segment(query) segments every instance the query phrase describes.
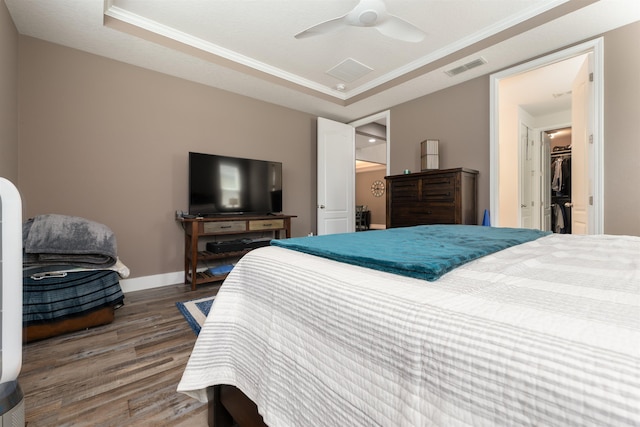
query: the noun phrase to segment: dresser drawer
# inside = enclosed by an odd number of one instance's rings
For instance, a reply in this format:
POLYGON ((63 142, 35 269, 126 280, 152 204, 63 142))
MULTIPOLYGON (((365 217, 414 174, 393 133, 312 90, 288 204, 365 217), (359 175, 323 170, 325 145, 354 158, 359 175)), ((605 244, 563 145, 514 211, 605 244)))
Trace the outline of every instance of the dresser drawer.
POLYGON ((422 209, 416 209, 414 214, 421 224, 453 224, 457 223, 456 218, 455 206, 453 204, 448 206, 427 206, 422 209))
POLYGON ((422 189, 421 200, 426 201, 453 201, 456 193, 456 175, 452 173, 450 174, 443 174, 438 176, 434 176, 422 179, 422 189))
POLYGON ((434 224, 453 224, 457 223, 456 218, 455 204, 445 204, 433 205, 421 204, 408 207, 403 206, 395 209, 393 221, 391 226, 404 226, 434 224))
POLYGON ((280 219, 275 219, 273 220, 257 220, 249 221, 249 230, 255 231, 262 230, 267 230, 280 229, 284 228, 284 220, 280 219))
POLYGON ((413 180, 409 181, 398 181, 392 182, 390 187, 388 187, 388 192, 390 191, 393 196, 393 200, 396 202, 414 202, 419 200, 419 185, 417 180, 413 180))
POLYGON ((246 221, 224 221, 222 222, 207 222, 203 223, 203 234, 213 234, 231 232, 246 231, 246 221))

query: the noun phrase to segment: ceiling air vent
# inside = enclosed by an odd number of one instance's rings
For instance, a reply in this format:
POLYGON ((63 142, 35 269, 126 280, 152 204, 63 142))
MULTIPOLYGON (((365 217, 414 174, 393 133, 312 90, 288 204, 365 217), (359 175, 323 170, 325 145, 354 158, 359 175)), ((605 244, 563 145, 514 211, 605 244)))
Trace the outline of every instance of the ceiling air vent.
POLYGON ((467 63, 454 68, 444 72, 451 77, 459 74, 479 66, 488 63, 484 58, 480 57, 480 58, 474 60, 467 63))
POLYGON ((354 81, 373 71, 373 69, 351 58, 348 58, 343 61, 326 72, 328 74, 342 81, 349 83, 354 81))

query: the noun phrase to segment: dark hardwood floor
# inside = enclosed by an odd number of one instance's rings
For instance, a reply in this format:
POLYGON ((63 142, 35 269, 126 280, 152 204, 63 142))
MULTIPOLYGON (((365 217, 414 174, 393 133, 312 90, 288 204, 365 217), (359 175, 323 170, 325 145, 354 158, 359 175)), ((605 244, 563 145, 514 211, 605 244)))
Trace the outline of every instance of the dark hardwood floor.
POLYGON ((115 312, 115 321, 111 324, 27 344, 23 348, 23 364, 19 381, 25 397, 27 427, 50 426, 207 426, 207 405, 176 392, 176 388, 195 342, 196 337, 174 303, 216 294, 218 289, 217 285, 204 285, 193 291, 181 284, 159 288, 127 293, 125 297, 125 305, 115 312))

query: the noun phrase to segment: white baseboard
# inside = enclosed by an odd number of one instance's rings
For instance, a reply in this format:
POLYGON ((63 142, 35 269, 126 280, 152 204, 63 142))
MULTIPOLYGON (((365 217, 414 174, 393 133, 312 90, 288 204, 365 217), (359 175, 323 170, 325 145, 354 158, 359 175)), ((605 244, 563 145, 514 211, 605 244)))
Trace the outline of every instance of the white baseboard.
POLYGON ((184 283, 184 271, 175 272, 146 276, 120 280, 120 284, 123 292, 125 293, 155 288, 174 285, 184 283))

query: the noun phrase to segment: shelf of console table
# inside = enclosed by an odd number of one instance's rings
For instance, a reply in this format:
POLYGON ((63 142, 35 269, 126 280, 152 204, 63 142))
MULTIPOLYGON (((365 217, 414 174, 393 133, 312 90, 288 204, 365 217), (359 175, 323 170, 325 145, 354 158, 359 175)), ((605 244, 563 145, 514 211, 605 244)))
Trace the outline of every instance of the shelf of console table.
POLYGON ((291 218, 295 218, 295 215, 228 215, 203 218, 182 218, 178 220, 183 223, 185 235, 184 278, 185 284, 189 285, 193 291, 198 285, 207 283, 222 282, 227 276, 226 274, 214 275, 207 271, 197 271, 198 263, 211 260, 238 259, 247 253, 252 249, 219 253, 198 250, 198 242, 201 237, 213 237, 222 236, 239 238, 245 235, 266 232, 272 233, 274 238, 281 238, 283 232, 285 238, 291 237, 291 218))

